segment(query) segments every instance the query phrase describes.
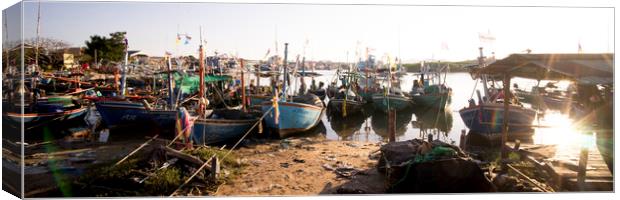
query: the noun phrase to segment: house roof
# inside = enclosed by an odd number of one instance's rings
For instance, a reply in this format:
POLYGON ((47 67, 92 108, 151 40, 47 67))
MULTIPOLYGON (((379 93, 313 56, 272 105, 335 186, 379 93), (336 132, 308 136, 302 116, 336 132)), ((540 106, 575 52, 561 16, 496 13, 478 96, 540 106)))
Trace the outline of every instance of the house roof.
POLYGON ((492 76, 499 76, 508 75, 512 77, 520 77, 541 80, 574 80, 582 83, 599 84, 604 84, 613 83, 613 63, 614 55, 610 53, 604 54, 513 54, 501 60, 496 61, 483 68, 475 69, 474 73, 491 75, 492 76))

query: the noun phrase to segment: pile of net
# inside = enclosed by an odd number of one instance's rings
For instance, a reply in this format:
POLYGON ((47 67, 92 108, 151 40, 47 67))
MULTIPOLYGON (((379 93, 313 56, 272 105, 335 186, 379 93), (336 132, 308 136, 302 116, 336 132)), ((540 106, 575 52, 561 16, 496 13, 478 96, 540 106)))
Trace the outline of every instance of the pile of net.
POLYGON ((389 143, 381 147, 381 157, 377 166, 379 171, 386 174, 388 185, 387 191, 393 193, 414 193, 418 192, 427 193, 438 193, 442 192, 447 193, 470 192, 490 192, 495 191, 494 187, 477 164, 458 147, 437 140, 429 142, 417 139, 389 143))

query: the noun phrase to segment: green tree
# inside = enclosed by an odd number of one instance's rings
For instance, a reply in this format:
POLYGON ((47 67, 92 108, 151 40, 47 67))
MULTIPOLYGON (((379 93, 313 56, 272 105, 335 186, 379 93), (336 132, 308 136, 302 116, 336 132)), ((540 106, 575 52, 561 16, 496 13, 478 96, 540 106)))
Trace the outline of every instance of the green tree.
POLYGON ((125 44, 124 40, 125 38, 126 32, 115 32, 109 34, 109 37, 96 35, 90 36, 90 41, 85 41, 86 46, 85 53, 92 59, 88 61, 92 61, 95 57, 95 51, 97 51, 97 59, 102 60, 109 62, 118 62, 124 60, 125 48, 125 44))

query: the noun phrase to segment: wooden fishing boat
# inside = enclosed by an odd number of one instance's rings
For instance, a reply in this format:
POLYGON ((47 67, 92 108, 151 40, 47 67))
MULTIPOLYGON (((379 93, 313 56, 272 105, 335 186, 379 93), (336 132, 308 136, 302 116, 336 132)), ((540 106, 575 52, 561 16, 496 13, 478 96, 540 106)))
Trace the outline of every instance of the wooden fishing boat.
POLYGON ((306 95, 312 95, 319 103, 311 104, 299 102, 289 102, 283 101, 277 102, 277 108, 275 108, 273 102, 263 102, 261 108, 263 112, 269 112, 268 116, 264 118, 267 127, 275 130, 278 134, 280 138, 284 138, 298 132, 302 132, 310 129, 317 125, 321 121, 321 117, 325 109, 321 100, 317 96, 310 94, 306 95), (276 115, 274 109, 277 109, 278 115, 276 115))
POLYGON ((173 130, 175 120, 177 111, 175 110, 154 109, 150 110, 143 103, 124 101, 100 101, 95 103, 97 110, 100 114, 103 121, 108 127, 112 128, 129 127, 129 126, 136 127, 147 125, 156 125, 165 130, 173 130))
POLYGON ((216 144, 231 141, 235 141, 239 139, 257 123, 260 118, 257 115, 244 112, 240 110, 235 110, 224 109, 220 110, 215 110, 209 117, 196 119, 192 127, 191 137, 195 144, 204 145, 216 144))
MULTIPOLYGON (((282 100, 274 100, 261 103, 261 109, 263 113, 268 113, 268 116, 264 118, 267 127, 275 131, 280 138, 288 137, 294 133, 302 132, 311 129, 321 122, 321 116, 323 115, 325 108, 324 102, 316 95, 309 93, 297 96, 290 101, 287 94, 287 85, 288 84, 283 84, 282 100)), ((288 74, 286 63, 287 63, 288 43, 285 43, 284 70, 284 74, 288 74)), ((283 76, 284 80, 283 82, 287 83, 287 76, 283 76)))
POLYGON ((86 107, 79 105, 68 107, 56 104, 38 103, 37 105, 29 106, 33 108, 34 112, 26 112, 22 114, 20 111, 14 109, 9 111, 5 108, 3 108, 3 123, 15 128, 20 128, 23 120, 24 130, 28 130, 52 123, 60 123, 67 122, 71 120, 79 120, 83 119, 88 110, 86 107))
POLYGON ((410 99, 403 94, 399 89, 395 88, 391 88, 389 94, 373 94, 372 97, 373 101, 373 105, 379 110, 387 113, 388 109, 393 110, 401 110, 409 108, 413 105, 410 99))
POLYGON ((441 109, 445 109, 449 105, 451 104, 451 93, 452 95, 451 89, 446 87, 442 85, 431 85, 423 88, 423 92, 416 92, 414 88, 410 94, 411 100, 417 105, 428 107, 432 107, 441 109))
POLYGON ((423 61, 421 64, 420 73, 416 74, 419 79, 414 80, 413 87, 409 95, 412 100, 417 106, 438 108, 441 109, 445 109, 451 102, 452 89, 446 85, 445 79, 447 76, 447 74, 443 76, 443 81, 442 78, 442 74, 443 72, 447 73, 448 66, 438 67, 431 69, 431 66, 427 66, 423 61))
MULTIPOLYGON (((466 126, 473 132, 481 134, 487 134, 500 133, 502 130, 502 125, 504 121, 504 105, 499 103, 483 103, 480 105, 472 106, 464 108, 459 111, 461 117, 466 126)), ((516 105, 510 105, 507 122, 508 121, 509 132, 526 132, 531 130, 532 123, 536 116, 536 111, 531 109, 516 105)))
POLYGON ((348 115, 356 115, 362 113, 364 110, 364 106, 366 102, 362 97, 358 96, 349 89, 345 97, 344 90, 342 93, 338 93, 334 98, 329 100, 328 104, 329 114, 337 114, 344 117, 348 115))

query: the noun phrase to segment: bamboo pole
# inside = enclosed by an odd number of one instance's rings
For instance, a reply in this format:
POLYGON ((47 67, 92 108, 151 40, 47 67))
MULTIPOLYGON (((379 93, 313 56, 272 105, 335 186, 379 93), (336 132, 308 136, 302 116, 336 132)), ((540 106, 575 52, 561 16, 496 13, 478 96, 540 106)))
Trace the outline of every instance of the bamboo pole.
POLYGON ((246 101, 246 95, 245 86, 244 69, 244 60, 242 59, 240 59, 240 63, 241 77, 241 87, 242 95, 241 93, 242 101, 242 110, 245 111, 246 111, 246 106, 247 108, 246 101))
POLYGON ((141 149, 145 147, 145 146, 159 136, 157 135, 154 136, 154 137, 148 140, 126 156, 122 159, 115 163, 114 167, 118 165, 126 160, 131 156, 136 153, 141 149))

